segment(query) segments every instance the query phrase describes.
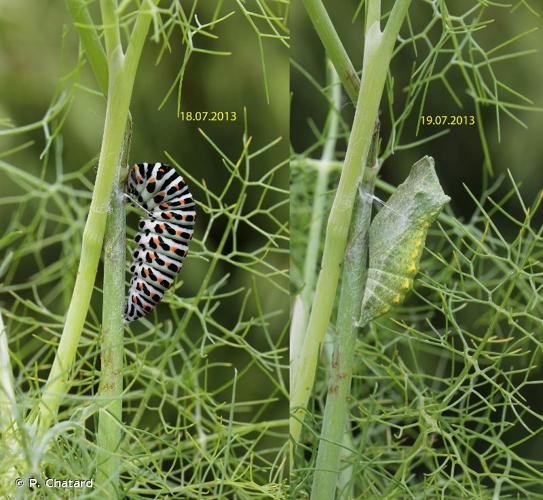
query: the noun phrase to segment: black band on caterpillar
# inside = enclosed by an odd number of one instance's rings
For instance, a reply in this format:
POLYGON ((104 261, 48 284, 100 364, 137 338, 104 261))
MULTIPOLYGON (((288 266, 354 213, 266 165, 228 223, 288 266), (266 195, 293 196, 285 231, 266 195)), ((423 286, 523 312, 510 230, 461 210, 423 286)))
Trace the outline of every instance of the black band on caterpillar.
POLYGON ((189 243, 193 235, 193 228, 196 216, 194 200, 184 180, 171 166, 160 163, 138 163, 131 168, 127 181, 127 194, 134 201, 134 205, 144 209, 149 216, 139 221, 139 230, 135 238, 138 247, 133 254, 133 261, 130 268, 132 275, 125 312, 125 322, 128 323, 149 313, 161 299, 164 293, 172 284, 176 274, 181 270, 183 261, 187 254, 189 243))

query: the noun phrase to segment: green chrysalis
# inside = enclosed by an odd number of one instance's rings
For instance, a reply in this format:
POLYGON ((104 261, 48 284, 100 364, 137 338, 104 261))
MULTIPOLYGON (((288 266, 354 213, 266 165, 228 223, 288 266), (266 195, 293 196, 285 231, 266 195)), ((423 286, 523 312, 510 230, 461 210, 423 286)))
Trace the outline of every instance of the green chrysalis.
POLYGON ((395 305, 401 304, 412 285, 418 268, 428 229, 444 206, 451 199, 443 192, 435 171, 433 158, 426 156, 414 164, 408 177, 389 198, 385 206, 375 217, 371 224, 369 234, 369 265, 366 286, 361 311, 359 326, 364 326, 372 320, 386 313, 395 305))

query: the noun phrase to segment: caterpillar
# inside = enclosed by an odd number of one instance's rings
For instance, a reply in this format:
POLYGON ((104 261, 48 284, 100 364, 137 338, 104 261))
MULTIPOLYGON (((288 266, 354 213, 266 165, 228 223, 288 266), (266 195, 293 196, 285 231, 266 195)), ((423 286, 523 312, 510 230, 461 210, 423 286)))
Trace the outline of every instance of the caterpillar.
POLYGON ((375 217, 370 225, 369 236, 369 262, 366 286, 358 325, 362 327, 377 317, 386 313, 394 306, 402 303, 413 284, 413 280, 417 273, 428 229, 450 198, 443 192, 435 171, 433 158, 426 156, 414 164, 408 177, 389 198, 385 206, 375 217))
POLYGON ((149 313, 162 298, 164 293, 172 284, 188 252, 188 246, 192 237, 196 214, 194 200, 184 180, 173 167, 162 163, 137 163, 131 168, 127 180, 127 193, 133 204, 147 212, 147 217, 141 218, 138 226, 139 230, 135 237, 136 249, 133 253, 133 259, 130 269, 132 274, 124 316, 125 323, 138 319, 149 313))

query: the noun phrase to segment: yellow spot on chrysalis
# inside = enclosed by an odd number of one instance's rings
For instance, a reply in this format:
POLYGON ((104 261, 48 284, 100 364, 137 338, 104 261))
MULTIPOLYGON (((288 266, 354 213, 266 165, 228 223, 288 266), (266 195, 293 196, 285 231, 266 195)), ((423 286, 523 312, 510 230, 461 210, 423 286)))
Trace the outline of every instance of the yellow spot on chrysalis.
POLYGON ((395 304, 399 304, 401 300, 401 296, 398 294, 396 294, 392 299, 392 303, 395 304))
POLYGON ((379 314, 385 314, 390 310, 390 306, 389 305, 385 305, 381 310, 381 313, 379 314))
POLYGON ((401 283, 400 288, 404 290, 408 290, 410 287, 410 280, 406 278, 404 278, 401 283))
POLYGON ((415 273, 417 270, 417 268, 414 262, 410 262, 412 263, 408 264, 407 269, 408 273, 415 273))
POLYGON ((424 240, 423 236, 420 236, 419 238, 415 240, 414 245, 418 250, 423 244, 424 242, 424 240))

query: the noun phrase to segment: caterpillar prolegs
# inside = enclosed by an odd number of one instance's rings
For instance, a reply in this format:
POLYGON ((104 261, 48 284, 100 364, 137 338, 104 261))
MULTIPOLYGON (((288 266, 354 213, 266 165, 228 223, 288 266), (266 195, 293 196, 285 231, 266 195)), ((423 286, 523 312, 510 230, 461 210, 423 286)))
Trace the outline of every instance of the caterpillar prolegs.
POLYGON ((138 232, 135 238, 137 247, 133 254, 133 261, 130 269, 132 276, 125 311, 125 324, 149 313, 161 299, 164 293, 172 284, 176 275, 181 269, 182 263, 188 252, 188 246, 192 237, 196 214, 194 200, 183 178, 171 166, 160 163, 138 163, 131 168, 127 181, 127 193, 131 197, 133 204, 145 210, 148 216, 140 219, 138 232))

